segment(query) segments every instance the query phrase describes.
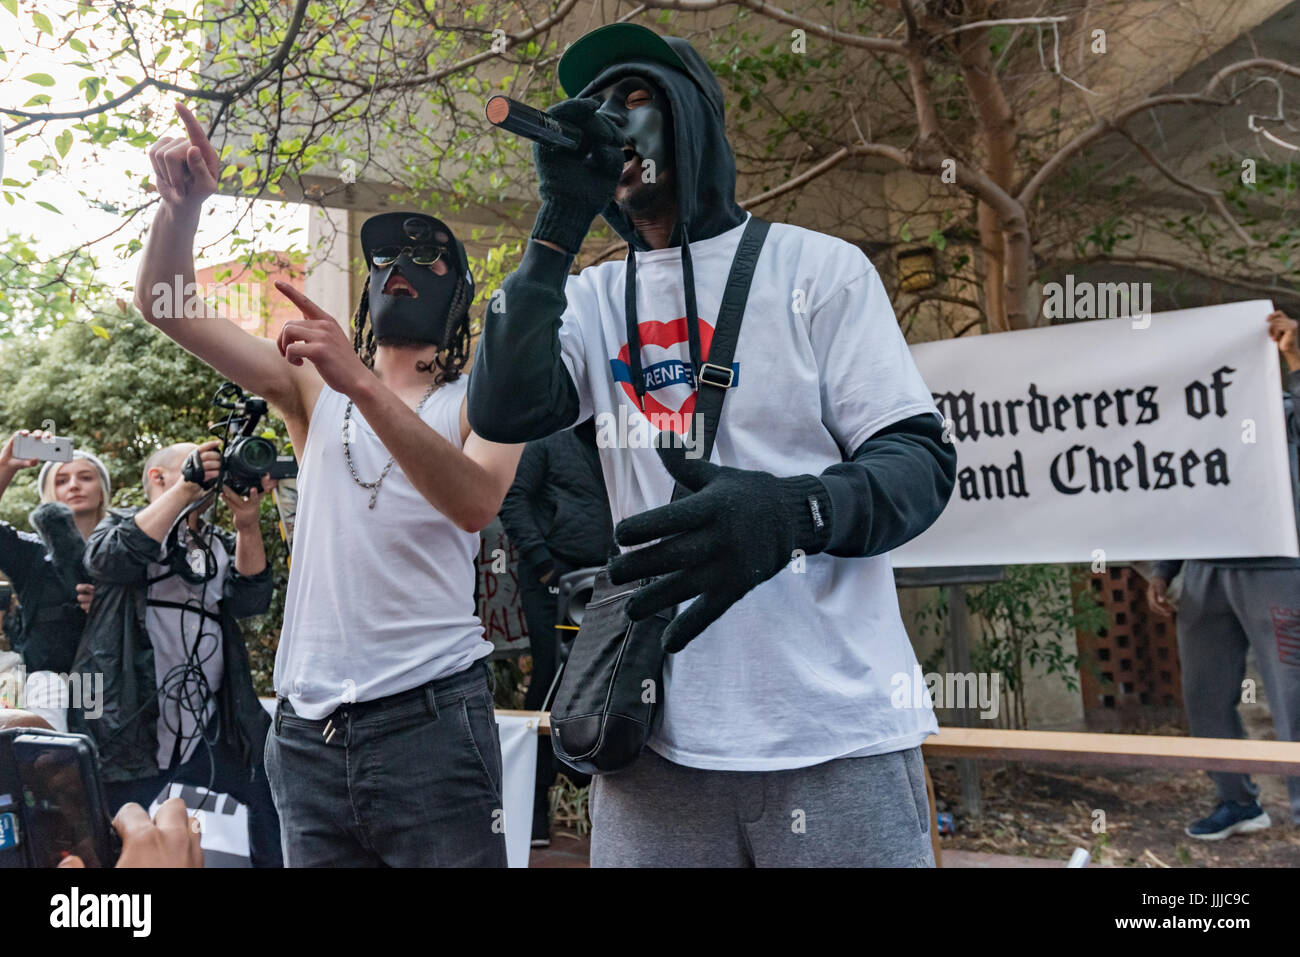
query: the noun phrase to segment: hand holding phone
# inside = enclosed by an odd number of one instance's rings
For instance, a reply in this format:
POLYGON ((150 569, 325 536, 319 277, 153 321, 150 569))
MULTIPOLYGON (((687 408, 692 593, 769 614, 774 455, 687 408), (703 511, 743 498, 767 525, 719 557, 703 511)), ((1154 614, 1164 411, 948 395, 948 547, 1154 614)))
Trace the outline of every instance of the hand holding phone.
MULTIPOLYGON (((112 867, 122 849, 118 835, 110 826, 96 750, 91 739, 83 735, 56 732, 35 728, 17 728, 0 733, 0 777, 8 804, 0 810, 7 817, 11 834, 5 850, 17 853, 26 867, 54 867, 73 854, 90 867, 112 867)), ((7 853, 3 866, 12 866, 7 853)))
POLYGON ((24 435, 24 430, 15 435, 13 441, 13 454, 15 459, 42 461, 53 461, 62 462, 71 461, 73 457, 73 440, 68 437, 59 437, 50 433, 38 432, 24 435))
MULTIPOLYGON (((122 849, 116 867, 157 868, 201 868, 203 864, 200 831, 196 820, 188 815, 185 803, 181 798, 172 798, 161 804, 154 819, 150 820, 144 808, 134 802, 124 805, 113 820, 113 825, 121 839, 122 849)), ((59 867, 85 868, 84 862, 76 855, 71 855, 60 862, 59 867)))
POLYGON ((73 457, 73 442, 71 438, 60 437, 39 430, 33 431, 22 429, 14 433, 0 448, 0 472, 8 472, 11 476, 19 470, 36 466, 42 461, 70 461, 73 457))

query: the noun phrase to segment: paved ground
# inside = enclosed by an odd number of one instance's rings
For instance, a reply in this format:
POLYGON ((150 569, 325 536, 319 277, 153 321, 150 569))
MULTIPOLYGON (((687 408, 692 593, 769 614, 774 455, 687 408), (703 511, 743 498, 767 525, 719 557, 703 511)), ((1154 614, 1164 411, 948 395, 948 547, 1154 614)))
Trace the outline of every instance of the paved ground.
POLYGON ((1274 823, 1267 831, 1211 843, 1186 838, 1182 828, 1214 808, 1214 791, 1207 777, 1201 772, 1175 772, 1147 769, 1014 765, 982 761, 981 776, 984 812, 979 819, 965 817, 960 808, 960 787, 954 764, 931 760, 930 765, 940 809, 954 812, 956 833, 943 839, 945 848, 996 856, 1008 854, 1065 861, 1076 846, 1091 851, 1093 863, 1124 867, 1300 867, 1300 828, 1291 822, 1283 778, 1267 775, 1259 776, 1262 803, 1274 823))
POLYGON ((579 836, 575 831, 553 830, 550 847, 543 849, 533 849, 530 856, 530 868, 560 868, 573 867, 584 868, 588 867, 589 849, 589 839, 585 836, 579 836))

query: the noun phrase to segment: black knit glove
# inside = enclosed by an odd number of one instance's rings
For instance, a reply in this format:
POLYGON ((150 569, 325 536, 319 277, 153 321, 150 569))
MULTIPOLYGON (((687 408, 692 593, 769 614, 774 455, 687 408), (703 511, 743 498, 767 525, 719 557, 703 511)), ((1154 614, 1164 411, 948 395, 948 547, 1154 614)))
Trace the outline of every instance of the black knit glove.
POLYGON ((624 166, 623 147, 625 136, 611 120, 596 113, 603 101, 595 98, 565 100, 548 110, 548 114, 582 129, 587 143, 593 144, 586 153, 537 144, 532 147, 542 203, 531 238, 554 243, 573 255, 577 253, 596 216, 612 200, 624 166))
POLYGON ((825 485, 814 475, 778 478, 768 473, 714 465, 703 459, 686 459, 681 449, 659 449, 660 457, 674 478, 693 494, 620 522, 614 533, 618 544, 632 547, 661 538, 657 543, 622 554, 609 564, 609 576, 615 585, 655 577, 632 597, 626 612, 636 621, 692 598, 700 596, 668 625, 663 638, 668 653, 678 652, 750 590, 780 572, 791 562, 796 548, 809 555, 823 551, 831 538, 831 501, 825 485))

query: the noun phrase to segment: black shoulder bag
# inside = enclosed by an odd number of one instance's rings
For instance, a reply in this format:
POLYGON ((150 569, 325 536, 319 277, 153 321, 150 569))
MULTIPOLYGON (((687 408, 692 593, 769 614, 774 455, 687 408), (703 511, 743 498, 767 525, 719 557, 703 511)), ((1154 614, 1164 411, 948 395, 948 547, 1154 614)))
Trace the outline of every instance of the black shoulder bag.
MULTIPOLYGON (((635 623, 625 614, 628 601, 645 582, 611 585, 606 568, 601 570, 557 685, 549 723, 554 752, 564 763, 586 774, 614 773, 628 766, 640 755, 660 715, 664 657, 662 634, 673 618, 670 609, 635 623)), ((724 399, 733 379, 732 361, 755 267, 770 224, 751 215, 733 260, 709 353, 698 374, 698 398, 692 423, 703 422, 701 446, 704 459, 710 458, 724 399)), ((687 493, 677 484, 672 501, 687 493)))

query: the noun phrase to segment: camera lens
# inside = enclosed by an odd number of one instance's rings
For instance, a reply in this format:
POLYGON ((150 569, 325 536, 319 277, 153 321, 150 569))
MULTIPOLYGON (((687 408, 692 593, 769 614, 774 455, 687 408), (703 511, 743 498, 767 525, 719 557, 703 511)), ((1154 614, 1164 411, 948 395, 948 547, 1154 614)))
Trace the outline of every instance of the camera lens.
POLYGON ((259 474, 267 472, 276 460, 276 451, 273 445, 268 440, 258 437, 250 437, 243 442, 235 452, 237 456, 240 467, 250 472, 254 472, 259 474))

